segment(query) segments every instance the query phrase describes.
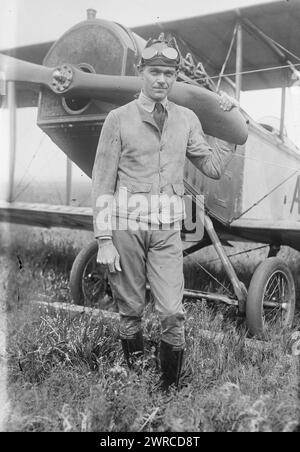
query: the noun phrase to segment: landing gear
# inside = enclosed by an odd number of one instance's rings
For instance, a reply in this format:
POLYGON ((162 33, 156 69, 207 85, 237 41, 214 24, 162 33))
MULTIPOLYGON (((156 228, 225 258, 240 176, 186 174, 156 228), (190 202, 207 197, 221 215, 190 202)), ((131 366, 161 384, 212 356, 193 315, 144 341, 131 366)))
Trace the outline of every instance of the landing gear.
POLYGON ((98 249, 98 245, 97 241, 93 241, 80 251, 80 252, 75 259, 71 270, 70 279, 70 288, 72 297, 75 303, 80 305, 98 307, 104 309, 113 304, 111 291, 107 276, 107 270, 102 266, 98 264, 96 260, 98 249))
POLYGON ((249 286, 246 307, 246 320, 249 331, 251 335, 261 338, 268 338, 268 333, 277 328, 289 328, 292 324, 295 308, 295 286, 292 274, 288 266, 280 259, 276 257, 270 257, 260 264, 254 273, 249 286))
POLYGON ((268 258, 272 257, 276 257, 278 253, 280 250, 281 246, 279 245, 277 245, 271 244, 269 249, 268 258))
MULTIPOLYGON (((291 271, 284 261, 276 257, 269 257, 257 267, 251 280, 248 291, 238 277, 220 242, 209 217, 205 216, 205 227, 208 235, 215 248, 218 255, 232 284, 234 296, 217 293, 210 293, 185 289, 184 296, 196 299, 204 299, 221 302, 238 307, 239 312, 243 317, 246 313, 246 321, 248 329, 251 335, 262 339, 270 337, 272 332, 291 327, 293 320, 295 308, 295 284, 291 271)), ((97 264, 98 243, 94 240, 80 252, 73 263, 70 278, 70 288, 73 299, 76 304, 118 311, 116 303, 113 299, 108 279, 108 271, 105 266, 97 264)), ((187 249, 186 255, 202 246, 198 244, 187 249)), ((271 245, 270 254, 277 254, 279 246, 271 245)), ((150 296, 150 290, 146 294, 150 296)))

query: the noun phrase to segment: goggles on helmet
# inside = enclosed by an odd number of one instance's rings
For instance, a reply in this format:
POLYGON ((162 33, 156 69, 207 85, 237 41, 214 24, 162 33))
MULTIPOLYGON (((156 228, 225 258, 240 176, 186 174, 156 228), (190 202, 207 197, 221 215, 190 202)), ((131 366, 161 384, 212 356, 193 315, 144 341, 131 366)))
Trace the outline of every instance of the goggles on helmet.
POLYGON ((143 60, 150 60, 158 56, 162 56, 172 61, 176 61, 178 59, 179 61, 179 54, 178 52, 175 48, 171 47, 166 47, 160 50, 156 49, 156 48, 151 46, 151 47, 144 48, 141 55, 143 60))

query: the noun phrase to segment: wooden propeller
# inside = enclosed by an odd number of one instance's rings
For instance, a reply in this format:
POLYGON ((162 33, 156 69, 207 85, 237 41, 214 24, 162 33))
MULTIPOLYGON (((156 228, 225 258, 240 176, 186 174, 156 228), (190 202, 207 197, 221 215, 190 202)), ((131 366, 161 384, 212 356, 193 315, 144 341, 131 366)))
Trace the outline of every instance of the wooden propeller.
MULTIPOLYGON (((55 69, 19 60, 0 54, 0 72, 4 73, 5 80, 35 83, 45 86, 57 94, 66 97, 83 96, 121 105, 133 100, 136 93, 140 91, 142 85, 140 77, 132 76, 124 76, 93 74, 84 72, 69 64, 63 64, 55 69)), ((245 143, 248 135, 248 128, 244 117, 236 107, 226 112, 220 109, 218 95, 206 89, 188 83, 176 82, 169 96, 170 100, 194 111, 200 120, 205 133, 235 144, 241 145, 245 143)))

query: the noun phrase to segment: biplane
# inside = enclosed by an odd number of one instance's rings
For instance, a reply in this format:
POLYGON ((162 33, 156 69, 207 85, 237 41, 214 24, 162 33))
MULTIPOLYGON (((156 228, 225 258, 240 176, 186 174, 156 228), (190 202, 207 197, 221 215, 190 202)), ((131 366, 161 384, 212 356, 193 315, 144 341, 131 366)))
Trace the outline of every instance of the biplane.
MULTIPOLYGON (((198 115, 209 141, 215 137, 237 144, 237 151, 220 180, 213 180, 204 176, 187 159, 185 170, 185 191, 195 199, 200 193, 205 196, 204 234, 198 237, 183 230, 184 254, 188 255, 208 245, 213 245, 232 284, 234 296, 185 289, 185 295, 197 299, 217 300, 238 307, 239 312, 246 315, 247 326, 251 334, 264 337, 269 327, 278 322, 284 327, 292 326, 295 307, 295 285, 290 268, 276 255, 283 244, 300 252, 300 150, 284 134, 284 121, 286 88, 300 83, 300 2, 296 0, 274 2, 210 15, 136 27, 130 30, 122 25, 96 18, 95 10, 88 10, 88 19, 71 28, 57 41, 2 51, 0 57, 0 68, 5 84, 5 104, 10 110, 11 158, 8 199, 0 203, 0 220, 46 227, 64 227, 92 230, 92 211, 87 207, 56 206, 13 202, 13 193, 15 142, 15 111, 17 107, 38 106, 37 124, 51 139, 84 173, 90 177, 101 127, 109 111, 131 100, 140 88, 136 66, 146 39, 162 32, 174 35, 184 58, 177 82, 171 94, 176 103, 190 107, 198 115), (276 88, 282 88, 281 117, 278 129, 267 123, 257 123, 243 110, 235 108, 229 112, 221 112, 216 95, 220 88, 239 99, 241 90, 276 88), (247 289, 238 277, 223 247, 231 241, 252 241, 270 245, 268 258, 258 266, 247 289)), ((96 262, 97 244, 95 240, 82 250, 74 261, 70 279, 71 292, 76 303, 85 304, 104 296, 109 290, 105 275, 96 262)), ((71 170, 68 166, 66 188, 70 195, 71 170)))

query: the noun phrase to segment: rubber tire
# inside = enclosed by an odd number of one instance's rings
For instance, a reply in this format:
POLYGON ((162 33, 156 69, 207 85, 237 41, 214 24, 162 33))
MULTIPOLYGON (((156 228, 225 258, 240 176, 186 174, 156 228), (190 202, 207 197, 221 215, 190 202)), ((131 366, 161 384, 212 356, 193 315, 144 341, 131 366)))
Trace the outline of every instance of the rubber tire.
POLYGON ((246 321, 248 329, 251 335, 262 339, 266 339, 266 330, 264 325, 263 310, 263 295, 268 281, 272 274, 277 271, 284 273, 287 279, 290 293, 291 293, 290 301, 291 305, 288 312, 284 327, 288 328, 292 326, 295 308, 296 296, 294 279, 290 270, 286 263, 282 260, 276 257, 271 257, 262 262, 256 269, 251 280, 248 292, 246 307, 246 321))
POLYGON ((92 241, 87 246, 82 249, 76 257, 73 263, 70 274, 70 289, 73 300, 75 304, 82 305, 86 305, 82 288, 82 279, 83 273, 88 262, 95 254, 96 257, 98 250, 98 244, 96 240, 92 241))

